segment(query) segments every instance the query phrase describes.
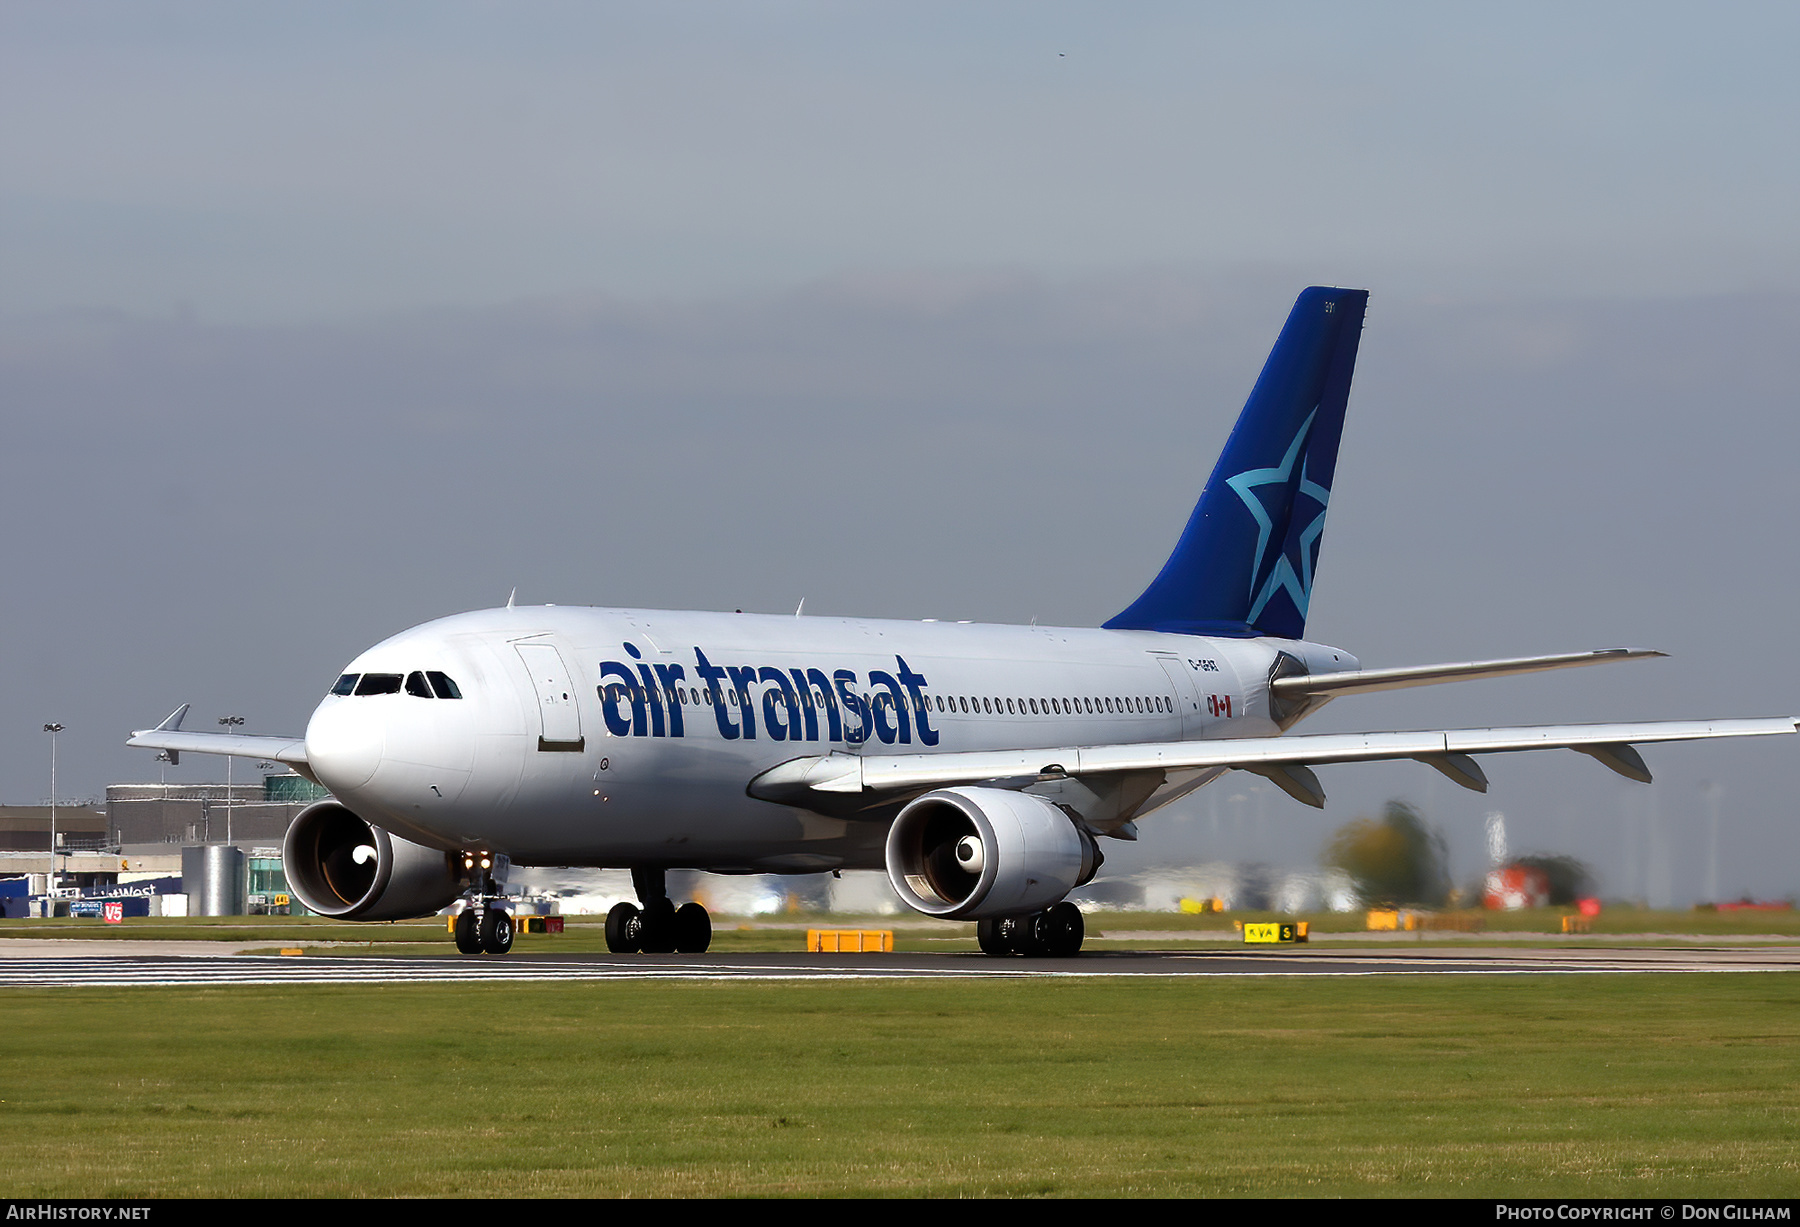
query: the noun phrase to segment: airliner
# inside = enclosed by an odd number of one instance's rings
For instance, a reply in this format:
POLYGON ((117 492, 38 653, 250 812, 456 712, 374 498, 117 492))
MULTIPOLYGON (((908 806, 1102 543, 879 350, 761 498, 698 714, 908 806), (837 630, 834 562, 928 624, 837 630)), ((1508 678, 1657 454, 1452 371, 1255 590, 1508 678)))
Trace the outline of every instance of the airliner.
POLYGON ((1620 649, 1409 667, 1365 668, 1350 653, 1303 637, 1368 293, 1314 286, 1301 293, 1168 561, 1138 598, 1098 629, 509 604, 448 617, 399 633, 350 660, 297 739, 181 730, 186 706, 128 740, 133 747, 278 759, 330 791, 291 822, 282 856, 291 893, 321 916, 380 922, 456 909, 455 942, 464 954, 505 954, 514 934, 505 881, 511 865, 629 868, 638 902, 614 907, 605 934, 613 952, 704 952, 712 934, 705 907, 669 898, 668 870, 787 874, 882 868, 900 900, 927 917, 976 922, 980 947, 990 955, 1075 956, 1084 941, 1083 913, 1066 896, 1096 875, 1106 840, 1136 840, 1139 821, 1231 771, 1253 772, 1308 806, 1324 806, 1318 765, 1410 758, 1477 792, 1488 788, 1479 755, 1553 748, 1576 750, 1630 780, 1651 780, 1639 744, 1796 733, 1795 717, 1301 735, 1288 730, 1337 697, 1659 656, 1660 652, 1620 649))

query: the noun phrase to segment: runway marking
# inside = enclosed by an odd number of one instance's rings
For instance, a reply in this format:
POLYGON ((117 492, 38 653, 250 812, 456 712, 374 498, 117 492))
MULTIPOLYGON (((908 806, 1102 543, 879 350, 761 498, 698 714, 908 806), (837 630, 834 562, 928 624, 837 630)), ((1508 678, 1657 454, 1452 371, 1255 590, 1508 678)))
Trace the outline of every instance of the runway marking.
POLYGON ((850 981, 945 978, 1049 979, 1247 977, 1337 977, 1450 974, 1531 975, 1743 973, 1800 971, 1800 953, 1771 959, 1765 951, 1719 951, 1710 959, 1687 950, 1616 956, 1456 957, 1428 957, 1378 954, 1319 957, 1207 953, 1088 957, 1060 965, 996 959, 991 967, 974 962, 971 956, 914 956, 890 966, 748 959, 673 962, 594 959, 306 958, 251 956, 22 958, 0 963, 0 988, 163 987, 483 983, 556 983, 643 980, 743 981, 748 980, 850 981))

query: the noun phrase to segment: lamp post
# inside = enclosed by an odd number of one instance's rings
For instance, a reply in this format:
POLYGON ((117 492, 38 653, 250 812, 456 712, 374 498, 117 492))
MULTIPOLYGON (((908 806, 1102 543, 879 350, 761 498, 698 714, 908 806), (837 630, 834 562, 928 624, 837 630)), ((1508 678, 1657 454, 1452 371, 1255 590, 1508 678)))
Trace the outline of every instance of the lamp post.
MULTIPOLYGON (((233 842, 232 817, 234 803, 232 783, 233 757, 227 753, 227 792, 226 796, 227 838, 225 842, 229 844, 233 842)), ((228 732, 245 724, 245 719, 238 715, 220 716, 216 722, 228 732)))
POLYGON ((43 730, 51 735, 52 743, 50 790, 50 862, 46 890, 46 914, 53 912, 53 905, 49 904, 49 896, 56 890, 56 828, 55 824, 57 793, 57 736, 65 727, 59 723, 44 723, 43 730))

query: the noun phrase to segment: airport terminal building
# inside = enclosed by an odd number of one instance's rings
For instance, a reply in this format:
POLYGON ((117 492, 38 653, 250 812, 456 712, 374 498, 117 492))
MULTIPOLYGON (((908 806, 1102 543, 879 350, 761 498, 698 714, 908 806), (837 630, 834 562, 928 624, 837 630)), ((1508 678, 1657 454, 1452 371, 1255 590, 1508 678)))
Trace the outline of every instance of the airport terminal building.
POLYGON ((118 784, 107 787, 104 807, 109 845, 121 848, 160 844, 191 845, 228 842, 242 846, 280 844, 292 820, 305 806, 328 795, 326 790, 294 773, 265 775, 259 782, 229 785, 214 783, 150 784, 118 784))
POLYGON ((55 914, 63 915, 87 901, 114 896, 144 902, 145 897, 185 891, 183 879, 198 877, 197 850, 222 863, 204 871, 208 881, 222 872, 229 878, 230 912, 287 910, 290 904, 280 858, 281 841, 294 816, 326 792, 297 774, 281 773, 244 783, 116 784, 107 788, 104 802, 44 806, 0 806, 0 910, 6 915, 38 914, 50 876, 52 819, 55 833, 55 914))

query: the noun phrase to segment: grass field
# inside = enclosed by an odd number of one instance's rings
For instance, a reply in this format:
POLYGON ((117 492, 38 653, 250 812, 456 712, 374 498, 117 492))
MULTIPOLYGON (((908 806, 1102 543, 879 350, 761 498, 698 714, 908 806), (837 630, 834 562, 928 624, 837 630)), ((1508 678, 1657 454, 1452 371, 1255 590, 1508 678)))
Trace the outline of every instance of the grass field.
POLYGON ((4 1196, 286 1195, 1382 1195, 1795 1196, 1800 1184, 1800 975, 1421 976, 1312 980, 891 981, 824 984, 624 982, 561 985, 6 991, 0 998, 0 1151, 7 1156, 4 1196))

